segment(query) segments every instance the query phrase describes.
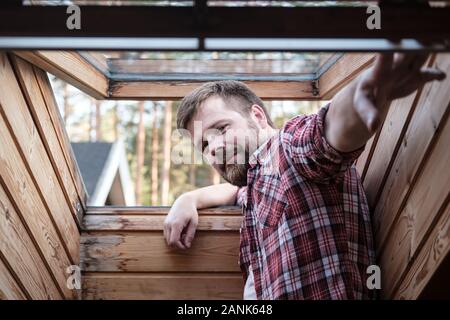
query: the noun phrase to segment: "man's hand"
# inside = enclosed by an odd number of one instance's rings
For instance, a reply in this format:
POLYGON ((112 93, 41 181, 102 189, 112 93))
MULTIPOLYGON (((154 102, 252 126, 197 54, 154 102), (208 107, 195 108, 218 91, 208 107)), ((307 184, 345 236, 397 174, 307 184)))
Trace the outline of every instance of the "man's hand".
POLYGON ((428 59, 428 54, 416 54, 384 53, 377 56, 373 66, 336 94, 331 103, 325 119, 325 136, 328 142, 336 149, 342 152, 353 151, 363 146, 367 141, 378 129, 383 122, 387 114, 389 106, 392 100, 407 96, 428 82, 435 80, 442 80, 446 77, 445 73, 435 68, 422 68, 428 59))
POLYGON ((198 222, 198 209, 208 208, 212 207, 228 205, 235 205, 238 187, 227 183, 224 183, 200 188, 186 193, 177 198, 172 206, 164 222, 164 236, 168 245, 182 249, 189 249, 194 238, 198 222))
POLYGON ((166 218, 164 224, 164 236, 168 245, 172 247, 176 247, 182 249, 190 248, 192 241, 193 241, 198 223, 198 214, 196 204, 193 198, 188 195, 190 194, 184 194, 175 201, 166 218))
POLYGON ((428 59, 429 54, 397 54, 387 53, 378 55, 373 67, 363 74, 359 81, 355 91, 353 104, 359 116, 366 126, 370 133, 374 133, 379 128, 387 113, 389 103, 393 100, 407 96, 415 91, 428 82, 435 80, 443 80, 446 74, 435 68, 422 68, 428 59))

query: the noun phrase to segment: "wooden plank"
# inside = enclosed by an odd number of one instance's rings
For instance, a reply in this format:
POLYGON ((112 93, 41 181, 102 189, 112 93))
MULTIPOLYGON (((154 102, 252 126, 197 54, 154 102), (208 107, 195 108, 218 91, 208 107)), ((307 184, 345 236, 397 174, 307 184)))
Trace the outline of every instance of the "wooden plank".
MULTIPOLYGON (((163 230, 163 226, 166 215, 86 215, 84 218, 84 230, 89 231, 110 231, 114 230, 129 231, 152 231, 163 230)), ((240 229, 242 218, 238 216, 199 215, 199 222, 197 228, 198 231, 214 230, 221 231, 237 231, 240 229)))
POLYGON ((3 255, 8 262, 10 267, 18 277, 25 291, 24 295, 32 299, 61 299, 62 297, 55 284, 40 254, 28 233, 19 216, 2 187, 0 185, 0 233, 2 236, 2 241, 0 241, 0 256, 3 255))
POLYGON ((376 200, 382 187, 383 183, 389 172, 396 154, 415 108, 420 94, 420 90, 404 98, 394 101, 391 105, 379 136, 371 158, 370 165, 366 168, 366 172, 363 185, 366 192, 368 202, 370 209, 375 206, 376 200))
POLYGON ((66 201, 48 155, 31 116, 19 85, 7 57, 3 53, 2 58, 2 70, 0 80, 0 103, 2 107, 0 111, 6 126, 10 129, 12 139, 9 143, 16 141, 18 150, 21 155, 30 175, 36 186, 37 191, 42 200, 45 207, 50 214, 52 220, 63 242, 63 248, 66 249, 73 264, 78 264, 79 260, 79 242, 80 236, 76 222, 66 201))
POLYGON ((425 245, 421 248, 420 252, 395 293, 392 298, 399 299, 417 299, 442 263, 444 259, 448 259, 450 250, 450 206, 447 200, 447 206, 430 234, 427 238, 425 245))
MULTIPOLYGON (((423 87, 422 87, 407 97, 393 101, 389 108, 387 116, 380 133, 375 150, 374 150, 370 165, 367 169, 366 176, 364 180, 364 187, 366 192, 369 205, 373 209, 378 199, 383 186, 389 173, 412 116, 422 93, 423 87)), ((428 68, 435 62, 436 55, 432 55, 426 64, 428 68)))
POLYGON ((22 291, 20 287, 11 275, 9 271, 6 267, 0 258, 0 300, 24 300, 27 298, 22 291))
POLYGON ((12 60, 16 74, 20 82, 21 87, 37 129, 42 138, 43 143, 55 172, 67 202, 71 210, 72 215, 81 229, 81 219, 80 212, 77 208, 81 200, 79 198, 67 164, 56 133, 51 120, 32 66, 27 62, 16 56, 12 55, 12 60))
POLYGON ((408 198, 407 202, 394 227, 395 232, 391 234, 387 240, 387 244, 381 255, 380 260, 385 276, 384 286, 386 295, 390 296, 410 263, 414 262, 414 258, 426 240, 426 236, 432 228, 435 221, 438 219, 441 207, 444 206, 450 194, 450 172, 448 169, 448 159, 450 159, 450 148, 448 148, 450 137, 450 121, 448 121, 440 136, 416 182, 413 189, 408 198))
POLYGON ((378 136, 377 134, 374 134, 368 141, 363 151, 360 155, 356 161, 356 165, 355 165, 361 180, 362 181, 364 180, 365 174, 370 163, 371 158, 376 144, 376 140, 378 136))
POLYGON ((376 54, 350 53, 346 53, 319 78, 319 89, 321 100, 329 100, 342 88, 352 80, 364 70, 370 66, 374 60, 376 54))
POLYGON ((448 270, 450 270, 450 257, 448 254, 439 265, 437 269, 434 271, 433 275, 424 288, 417 299, 420 300, 450 300, 450 288, 448 285, 450 282, 448 270))
POLYGON ((179 250, 168 247, 161 231, 157 232, 116 232, 87 232, 82 235, 81 246, 81 263, 83 271, 102 271, 115 272, 119 271, 132 272, 156 272, 160 271, 171 272, 239 272, 238 260, 239 248, 239 232, 216 231, 212 232, 204 231, 197 232, 191 248, 187 250, 179 250))
POLYGON ((77 206, 81 212, 85 209, 87 198, 87 192, 74 154, 67 133, 65 129, 63 120, 59 112, 55 97, 51 87, 50 82, 46 74, 42 69, 34 68, 35 75, 39 85, 40 90, 42 94, 47 107, 47 110, 58 138, 60 145, 65 157, 65 161, 69 167, 69 170, 76 187, 78 195, 82 202, 77 206))
MULTIPOLYGON (((429 150, 437 136, 436 133, 442 124, 442 120, 448 108, 450 101, 450 96, 447 91, 450 86, 450 77, 447 77, 444 81, 427 84, 424 88, 407 130, 404 136, 400 147, 374 211, 373 226, 375 233, 377 246, 380 252, 383 250, 383 246, 387 237, 391 232, 392 226, 404 204, 407 197, 415 183, 418 173, 424 164, 423 161, 425 155, 429 154, 429 150)), ((435 62, 445 73, 450 73, 450 54, 438 54, 435 62)))
MULTIPOLYGON (((137 82, 121 81, 110 81, 110 99, 127 99, 172 100, 181 99, 195 89, 206 82, 168 81, 141 81, 137 82)), ((257 95, 262 99, 271 100, 316 100, 321 98, 313 93, 313 82, 309 80, 306 81, 242 81, 257 95)))
MULTIPOLYGON (((167 215, 170 210, 171 206, 155 206, 147 207, 143 206, 135 207, 105 206, 99 207, 93 207, 91 206, 87 208, 86 215, 167 215)), ((235 215, 242 216, 242 209, 238 206, 221 206, 219 207, 210 208, 202 209, 198 210, 199 215, 235 215)))
POLYGON ((55 75, 55 76, 76 87, 87 94, 95 98, 100 99, 108 97, 108 81, 107 77, 81 57, 77 52, 71 51, 16 51, 15 54, 30 62, 32 64, 46 71, 55 75))
POLYGON ((204 273, 154 273, 150 274, 128 273, 124 274, 110 273, 84 273, 83 278, 83 299, 106 299, 111 300, 121 299, 128 300, 159 299, 163 300, 178 299, 189 300, 194 299, 207 300, 242 299, 243 295, 243 281, 241 273, 212 274, 204 273))
POLYGON ((448 167, 448 162, 450 158, 450 122, 447 115, 447 123, 441 134, 425 167, 422 171, 414 189, 411 193, 407 204, 415 213, 415 221, 412 234, 412 247, 411 252, 414 254, 421 246, 428 232, 436 217, 433 213, 438 212, 440 203, 446 199, 450 193, 450 171, 448 167))
MULTIPOLYGON (((16 203, 18 210, 36 242, 50 269, 52 274, 57 281, 59 289, 62 291, 65 297, 73 297, 73 293, 66 287, 66 268, 73 265, 65 251, 62 243, 48 212, 30 175, 14 143, 14 139, 11 135, 2 115, 0 118, 0 149, 0 180, 4 188, 7 186, 12 200, 16 203)), ((0 110, 4 110, 1 102, 0 105, 0 110)), ((0 94, 0 98, 6 97, 4 94, 0 94)))
MULTIPOLYGON (((101 52, 91 51, 78 51, 77 53, 84 59, 91 64, 102 73, 105 75, 109 74, 108 59, 107 59, 105 54, 101 52)), ((109 55, 111 54, 110 52, 109 55)))
POLYGON ((363 182, 365 178, 368 168, 372 159, 373 154, 377 145, 380 134, 384 123, 383 123, 381 127, 367 142, 365 147, 363 151, 356 161, 356 165, 355 166, 360 176, 360 180, 363 182))

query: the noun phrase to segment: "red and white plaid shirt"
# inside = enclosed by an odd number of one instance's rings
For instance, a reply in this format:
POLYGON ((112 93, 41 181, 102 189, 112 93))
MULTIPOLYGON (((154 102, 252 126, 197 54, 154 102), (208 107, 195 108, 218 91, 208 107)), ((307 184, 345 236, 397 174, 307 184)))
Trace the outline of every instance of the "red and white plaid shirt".
POLYGON ((337 152, 325 139, 323 125, 329 103, 316 114, 306 116, 300 115, 289 120, 278 133, 261 146, 251 155, 247 186, 238 190, 237 204, 242 205, 244 218, 241 229, 240 264, 246 281, 249 265, 252 268, 257 299, 370 299, 376 294, 366 286, 367 275, 366 270, 369 265, 376 264, 370 216, 365 194, 355 167, 354 162, 364 148, 348 153, 337 152))

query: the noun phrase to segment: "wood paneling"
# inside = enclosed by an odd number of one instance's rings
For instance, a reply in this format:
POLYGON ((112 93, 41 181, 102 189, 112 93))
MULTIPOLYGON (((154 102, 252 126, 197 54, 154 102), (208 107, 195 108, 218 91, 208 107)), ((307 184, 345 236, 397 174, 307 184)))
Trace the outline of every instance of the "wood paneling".
MULTIPOLYGON (((1 52, 0 57, 0 188, 1 211, 0 224, 2 239, 0 247, 2 262, 9 270, 12 278, 19 287, 23 297, 31 299, 78 299, 78 292, 67 287, 67 267, 79 264, 80 230, 81 199, 68 163, 66 155, 70 150, 70 146, 62 143, 56 126, 63 132, 60 118, 54 118, 59 109, 47 102, 50 96, 54 99, 48 79, 42 79, 45 73, 28 64, 29 63, 1 52)), ((12 282, 5 277, 2 281, 0 290, 9 292, 15 296, 13 289, 6 287, 12 282)))
POLYGON ((444 206, 450 193, 450 174, 445 174, 448 169, 448 161, 450 158, 450 149, 447 142, 450 141, 450 120, 447 124, 440 136, 438 141, 426 162, 415 185, 408 198, 408 199, 393 228, 394 232, 389 237, 385 249, 381 252, 380 263, 385 266, 384 273, 385 293, 390 297, 398 282, 408 266, 413 260, 417 254, 417 250, 421 248, 425 240, 425 236, 429 231, 434 221, 438 218, 441 207, 444 206))
MULTIPOLYGON (((56 177, 61 185, 61 189, 71 210, 72 215, 80 227, 81 225, 81 215, 80 204, 86 200, 80 198, 84 196, 84 191, 78 194, 74 180, 67 164, 67 160, 64 153, 63 148, 52 120, 38 82, 33 66, 19 57, 12 55, 11 58, 23 92, 28 104, 32 116, 41 137, 50 160, 51 164, 57 173, 56 177)), ((77 171, 72 174, 79 176, 81 174, 77 171)), ((50 105, 51 109, 56 106, 50 105)))
MULTIPOLYGON (((155 215, 165 215, 169 212, 170 208, 169 206, 152 206, 148 207, 144 206, 136 207, 124 207, 108 206, 106 207, 88 207, 86 212, 86 216, 93 215, 118 215, 122 216, 133 215, 133 216, 138 215, 154 216, 155 215)), ((200 216, 205 215, 224 215, 228 217, 231 216, 241 216, 242 212, 239 207, 233 206, 223 206, 219 207, 202 209, 198 211, 200 216)))
POLYGON ((87 299, 241 299, 243 287, 242 275, 238 265, 239 245, 239 230, 241 223, 241 210, 237 207, 225 207, 199 210, 199 224, 195 238, 190 249, 182 250, 168 247, 163 235, 163 223, 170 207, 132 208, 104 207, 102 208, 89 208, 84 218, 86 230, 82 235, 81 250, 83 277, 83 296, 87 299))
MULTIPOLYGON (((67 267, 73 264, 70 260, 65 250, 60 237, 40 196, 39 191, 36 187, 14 143, 13 137, 8 133, 8 129, 2 117, 0 117, 0 150, 0 173, 2 184, 8 188, 13 197, 13 199, 27 224, 31 232, 57 280, 61 291, 65 286, 65 271, 67 267)), ((66 291, 68 297, 72 293, 66 291)))
POLYGON ((156 273, 150 274, 128 273, 85 273, 83 278, 84 286, 84 299, 127 299, 131 300, 156 299, 179 299, 186 300, 190 299, 201 300, 215 300, 242 299, 242 291, 244 285, 242 275, 237 273, 215 274, 189 273, 156 273))
MULTIPOLYGON (((424 88, 407 130, 402 140, 391 169, 387 178, 373 214, 374 216, 374 227, 376 234, 378 249, 382 250, 387 235, 391 232, 391 228, 414 184, 418 173, 423 166, 429 151, 437 136, 436 134, 450 102, 450 96, 447 91, 450 86, 450 77, 447 77, 444 81, 429 83, 424 88)), ((450 54, 439 54, 436 59, 435 63, 448 74, 450 74, 450 54)))
MULTIPOLYGON (((436 271, 441 265, 444 259, 448 259, 450 251, 450 206, 447 198, 447 206, 429 236, 427 237, 426 242, 411 267, 407 273, 398 289, 393 296, 395 299, 417 299, 434 275, 436 271)), ((444 286, 448 287, 448 283, 443 283, 444 286)), ((448 269, 443 271, 448 274, 448 269)))
POLYGON ((373 154, 376 144, 377 140, 379 136, 379 132, 378 132, 370 138, 367 142, 365 147, 363 151, 356 161, 356 168, 360 177, 361 181, 364 181, 365 176, 373 154))
MULTIPOLYGON (((27 228, 22 223, 21 218, 16 211, 2 187, 0 187, 0 234, 4 240, 0 242, 0 252, 8 262, 10 266, 19 279, 24 288, 26 296, 32 299, 61 299, 61 295, 56 286, 40 254, 28 232, 27 228)), ((4 289, 5 294, 9 294, 8 290, 4 289)))
POLYGON ((163 271, 174 272, 198 272, 202 271, 209 272, 239 272, 238 260, 239 232, 198 231, 190 249, 186 250, 181 250, 168 247, 161 230, 157 232, 123 232, 119 229, 109 233, 101 232, 97 233, 92 232, 84 233, 82 238, 81 247, 82 266, 84 271, 100 271, 151 272, 163 271))
POLYGON ((2 106, 1 113, 6 126, 10 128, 12 140, 9 143, 16 141, 19 152, 23 158, 24 163, 28 170, 32 179, 35 183, 37 190, 37 195, 40 195, 44 206, 50 214, 50 218, 54 222, 57 231, 63 239, 63 247, 67 249, 73 263, 77 264, 79 260, 79 232, 77 228, 76 222, 66 201, 51 163, 36 126, 34 122, 16 79, 12 68, 7 58, 3 55, 2 82, 0 89, 0 102, 2 106))
POLYGON ((87 201, 87 192, 80 173, 67 133, 65 129, 63 120, 59 111, 54 94, 51 87, 49 79, 44 71, 34 67, 34 72, 39 85, 39 87, 46 105, 48 114, 52 122, 54 128, 65 159, 76 188, 78 195, 81 200, 81 209, 85 209, 85 205, 87 201))
MULTIPOLYGON (((444 259, 448 257, 448 206, 450 187, 450 173, 448 169, 450 134, 450 122, 448 118, 450 107, 450 96, 448 90, 450 86, 450 54, 438 54, 430 59, 428 65, 437 66, 447 74, 447 80, 430 83, 408 97, 393 102, 377 141, 370 162, 360 166, 365 170, 364 184, 370 206, 373 208, 373 220, 377 251, 382 275, 382 297, 387 298, 416 299, 433 278, 436 271, 444 259)), ((436 292, 434 297, 440 297, 436 292)))
MULTIPOLYGON (((170 209, 167 205, 158 207, 90 207, 83 220, 84 230, 89 231, 110 231, 114 230, 133 231, 162 231, 164 221, 170 209)), ((224 206, 222 207, 203 209, 199 210, 199 222, 197 228, 198 231, 209 231, 213 230, 220 231, 238 231, 241 225, 242 219, 242 214, 240 209, 234 206, 224 206)))
MULTIPOLYGON (((155 231, 162 230, 162 226, 166 217, 166 213, 159 215, 90 215, 86 215, 84 219, 84 228, 88 231, 122 230, 129 231, 155 231)), ((197 229, 199 231, 213 230, 222 231, 238 231, 241 225, 242 218, 238 216, 201 215, 200 214, 197 229)))
POLYGON ((9 271, 1 259, 0 260, 0 300, 22 300, 27 298, 22 291, 20 287, 11 275, 9 271))
POLYGON ((364 180, 364 186, 368 199, 369 207, 374 208, 378 194, 385 179, 385 175, 376 173, 388 173, 393 160, 392 156, 396 154, 405 131, 408 126, 410 116, 413 112, 417 102, 415 98, 420 96, 420 92, 415 92, 409 96, 392 102, 387 115, 387 119, 384 124, 377 141, 375 149, 373 151, 373 155, 370 160, 372 163, 369 167, 368 165, 366 174, 368 178, 364 180))

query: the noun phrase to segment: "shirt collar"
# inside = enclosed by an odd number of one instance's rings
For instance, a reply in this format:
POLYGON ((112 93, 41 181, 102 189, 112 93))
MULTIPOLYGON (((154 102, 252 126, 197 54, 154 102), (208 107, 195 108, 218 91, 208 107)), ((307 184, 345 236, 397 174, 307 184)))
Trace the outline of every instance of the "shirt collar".
POLYGON ((252 168, 258 164, 261 165, 265 164, 265 163, 269 158, 270 152, 270 148, 274 140, 279 133, 278 130, 273 136, 268 139, 261 145, 250 155, 249 159, 249 163, 252 168))

